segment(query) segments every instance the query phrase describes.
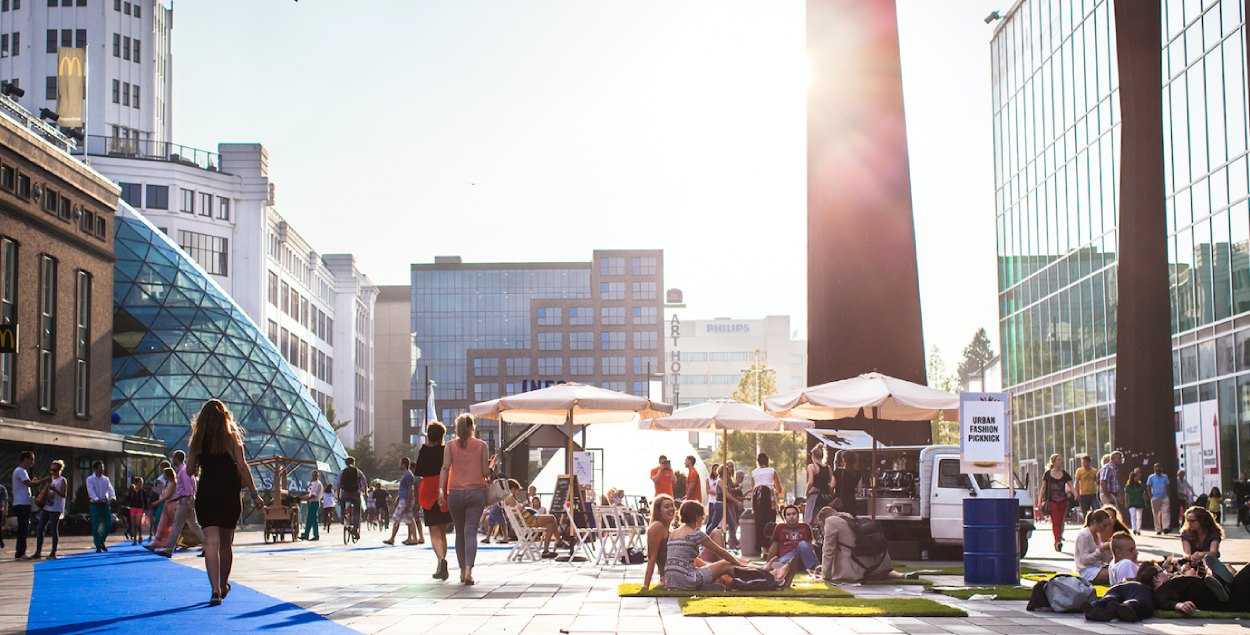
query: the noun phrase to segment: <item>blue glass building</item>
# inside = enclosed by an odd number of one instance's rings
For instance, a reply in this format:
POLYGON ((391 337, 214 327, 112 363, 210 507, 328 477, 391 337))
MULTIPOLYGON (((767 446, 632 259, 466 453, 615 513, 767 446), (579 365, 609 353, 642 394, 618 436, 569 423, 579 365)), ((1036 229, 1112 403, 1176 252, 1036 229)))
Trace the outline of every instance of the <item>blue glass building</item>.
MULTIPOLYGON (((317 461, 332 474, 341 471, 345 451, 325 417, 279 352, 236 303, 195 262, 148 221, 122 203, 116 217, 115 246, 113 381, 114 432, 163 439, 170 450, 187 447, 191 422, 207 399, 217 397, 227 404, 246 433, 246 448, 249 459, 276 455, 317 461)), ((296 472, 297 481, 307 481, 308 467, 296 472)))

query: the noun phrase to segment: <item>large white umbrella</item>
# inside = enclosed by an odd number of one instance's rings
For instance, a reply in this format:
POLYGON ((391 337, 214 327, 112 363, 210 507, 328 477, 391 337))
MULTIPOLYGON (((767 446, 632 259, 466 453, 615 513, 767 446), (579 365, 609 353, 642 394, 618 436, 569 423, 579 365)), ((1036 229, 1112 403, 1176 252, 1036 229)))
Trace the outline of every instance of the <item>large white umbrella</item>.
MULTIPOLYGON (((764 400, 766 411, 777 416, 797 416, 814 420, 831 420, 861 416, 875 420, 882 419, 896 421, 929 421, 941 417, 958 418, 959 399, 957 395, 874 372, 775 395, 764 400)), ((875 518, 875 495, 877 434, 873 434, 873 448, 870 481, 872 487, 870 514, 875 518)))
POLYGON ((568 444, 566 455, 566 473, 573 474, 573 426, 597 423, 628 423, 636 417, 650 418, 663 417, 672 412, 672 406, 636 396, 578 383, 566 383, 471 405, 470 412, 475 417, 500 420, 505 423, 521 423, 547 425, 566 425, 568 444))
MULTIPOLYGON (((722 465, 727 464, 727 432, 731 430, 760 433, 779 433, 802 432, 814 426, 811 421, 795 419, 784 419, 774 416, 755 406, 733 400, 712 400, 674 411, 671 415, 663 418, 641 420, 638 426, 643 429, 673 431, 720 431, 722 438, 722 465)), ((727 484, 723 474, 721 481, 721 502, 727 501, 727 484)), ((727 522, 727 514, 722 515, 722 532, 727 522)))

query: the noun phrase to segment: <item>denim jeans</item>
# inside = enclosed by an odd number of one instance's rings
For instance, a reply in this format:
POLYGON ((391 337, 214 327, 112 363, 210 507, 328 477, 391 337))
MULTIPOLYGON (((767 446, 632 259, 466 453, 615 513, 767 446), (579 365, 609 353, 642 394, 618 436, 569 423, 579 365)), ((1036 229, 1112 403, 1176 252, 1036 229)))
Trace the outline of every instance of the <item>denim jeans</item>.
POLYGON ((813 569, 820 563, 820 559, 816 554, 811 544, 806 541, 800 541, 796 549, 778 558, 778 564, 785 564, 797 556, 803 564, 805 569, 809 571, 813 569))
POLYGON ((705 531, 710 534, 713 530, 721 528, 723 515, 723 503, 719 502, 714 502, 709 505, 710 508, 705 531))
POLYGON ((471 489, 450 491, 448 502, 449 509, 453 522, 455 534, 455 549, 458 563, 461 568, 474 566, 478 542, 478 531, 482 514, 486 501, 486 488, 471 489))
POLYGON ((38 524, 36 542, 36 553, 41 553, 46 529, 51 527, 51 554, 56 554, 59 541, 59 521, 61 517, 61 512, 41 510, 38 524))
POLYGON ((90 514, 92 533, 94 546, 98 548, 104 547, 105 540, 112 530, 113 526, 111 508, 108 502, 90 503, 90 514))

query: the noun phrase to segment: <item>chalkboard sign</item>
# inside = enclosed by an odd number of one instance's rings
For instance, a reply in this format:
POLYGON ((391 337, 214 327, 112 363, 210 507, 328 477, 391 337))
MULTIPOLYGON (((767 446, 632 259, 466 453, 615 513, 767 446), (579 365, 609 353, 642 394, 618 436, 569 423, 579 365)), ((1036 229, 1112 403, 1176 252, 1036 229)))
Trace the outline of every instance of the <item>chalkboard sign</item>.
POLYGON ((570 474, 558 475, 550 509, 553 515, 560 516, 565 510, 567 504, 571 499, 574 503, 574 511, 582 511, 581 490, 577 476, 570 474))

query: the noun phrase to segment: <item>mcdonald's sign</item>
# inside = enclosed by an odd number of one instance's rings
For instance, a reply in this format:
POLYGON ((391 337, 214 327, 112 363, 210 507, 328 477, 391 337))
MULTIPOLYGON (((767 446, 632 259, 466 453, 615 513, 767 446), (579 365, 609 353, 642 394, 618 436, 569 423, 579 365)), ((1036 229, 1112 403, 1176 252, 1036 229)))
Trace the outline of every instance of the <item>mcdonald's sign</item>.
POLYGON ((78 48, 58 48, 57 85, 57 113, 59 117, 58 124, 65 127, 82 127, 84 114, 86 58, 86 49, 78 48))
POLYGON ((17 353, 19 342, 19 330, 17 324, 6 323, 0 325, 0 354, 11 353, 17 353))

